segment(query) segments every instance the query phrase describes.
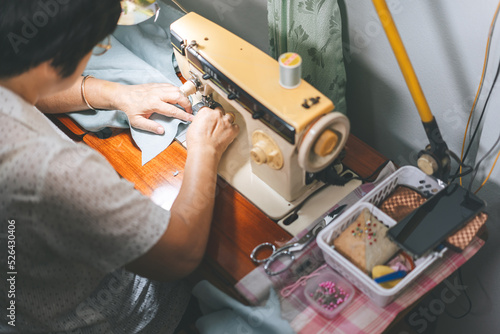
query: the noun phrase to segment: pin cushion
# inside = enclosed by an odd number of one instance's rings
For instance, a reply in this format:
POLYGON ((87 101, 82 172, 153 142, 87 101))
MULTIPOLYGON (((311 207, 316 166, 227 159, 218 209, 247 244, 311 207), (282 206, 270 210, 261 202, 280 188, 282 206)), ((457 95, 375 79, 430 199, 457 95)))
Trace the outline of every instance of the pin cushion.
POLYGON ((399 249, 396 244, 389 240, 386 235, 388 228, 371 213, 369 209, 365 208, 359 215, 357 219, 340 234, 333 242, 335 249, 365 273, 371 274, 373 267, 383 264, 396 254, 399 249))

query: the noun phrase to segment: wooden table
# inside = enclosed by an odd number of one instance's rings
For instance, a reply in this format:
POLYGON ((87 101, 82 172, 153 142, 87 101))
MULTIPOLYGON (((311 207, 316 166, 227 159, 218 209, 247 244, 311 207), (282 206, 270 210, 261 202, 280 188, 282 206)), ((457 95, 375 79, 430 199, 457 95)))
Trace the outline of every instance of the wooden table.
MULTIPOLYGON (((202 279, 206 279, 223 291, 244 303, 247 303, 238 293, 234 287, 237 282, 258 266, 250 260, 249 255, 255 246, 263 242, 272 242, 278 245, 286 243, 292 236, 247 200, 219 176, 211 231, 204 260, 200 266, 187 280, 193 285, 202 279)), ((83 130, 66 115, 49 115, 47 116, 73 140, 83 142, 103 154, 120 175, 134 184, 136 189, 153 199, 159 194, 167 195, 162 200, 164 205, 171 205, 179 191, 182 182, 184 166, 187 154, 186 149, 175 141, 164 151, 142 167, 141 152, 133 142, 129 130, 113 130, 113 135, 106 139, 100 139, 94 134, 83 130)), ((346 166, 362 177, 367 178, 388 159, 354 136, 350 135, 345 148, 346 156, 343 161, 346 166)), ((394 333, 402 330, 412 333, 412 329, 401 320, 406 312, 401 312, 384 333, 394 333)), ((486 234, 481 235, 484 239, 486 234)))
MULTIPOLYGON (((207 279, 224 291, 238 298, 239 296, 234 289, 235 284, 256 267, 249 256, 254 247, 263 242, 272 242, 278 245, 286 243, 292 236, 269 218, 219 177, 212 226, 205 258, 201 266, 189 279, 194 283, 203 278, 207 279)), ((50 115, 49 118, 76 141, 81 141, 103 154, 120 175, 134 184, 139 191, 148 196, 154 196, 159 193, 170 195, 164 200, 172 202, 177 194, 182 183, 184 166, 187 152, 183 146, 175 141, 164 151, 145 165, 141 166, 141 152, 133 142, 129 130, 115 130, 111 138, 101 139, 94 134, 84 131, 66 115, 50 115)), ((345 165, 362 177, 366 177, 373 173, 387 159, 351 134, 346 145, 345 165)))

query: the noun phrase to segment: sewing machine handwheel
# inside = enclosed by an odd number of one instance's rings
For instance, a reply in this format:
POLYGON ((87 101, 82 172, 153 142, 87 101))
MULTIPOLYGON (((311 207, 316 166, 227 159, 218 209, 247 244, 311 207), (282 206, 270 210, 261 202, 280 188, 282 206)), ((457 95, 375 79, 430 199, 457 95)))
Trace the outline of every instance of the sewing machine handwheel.
POLYGON ((298 149, 298 162, 301 168, 309 172, 319 172, 331 164, 340 153, 345 145, 350 131, 350 124, 348 118, 340 112, 332 112, 322 116, 307 130, 298 149))

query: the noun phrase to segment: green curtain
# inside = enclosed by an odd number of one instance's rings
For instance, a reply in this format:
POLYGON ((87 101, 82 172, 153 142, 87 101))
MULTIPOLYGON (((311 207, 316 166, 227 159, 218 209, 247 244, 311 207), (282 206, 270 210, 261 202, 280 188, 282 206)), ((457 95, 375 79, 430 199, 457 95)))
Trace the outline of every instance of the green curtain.
POLYGON ((270 40, 270 55, 276 59, 284 52, 297 52, 302 58, 302 77, 333 101, 336 110, 345 113, 346 109, 345 93, 346 77, 343 57, 341 16, 337 0, 293 0, 289 1, 281 0, 268 0, 268 16, 270 40))

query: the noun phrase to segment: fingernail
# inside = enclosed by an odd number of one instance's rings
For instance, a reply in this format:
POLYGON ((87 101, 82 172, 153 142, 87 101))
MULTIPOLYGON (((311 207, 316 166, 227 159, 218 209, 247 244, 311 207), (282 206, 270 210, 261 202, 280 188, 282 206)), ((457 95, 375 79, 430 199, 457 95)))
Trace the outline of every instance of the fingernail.
POLYGON ((162 127, 158 127, 156 130, 156 133, 161 135, 162 134, 164 133, 164 129, 162 127))

